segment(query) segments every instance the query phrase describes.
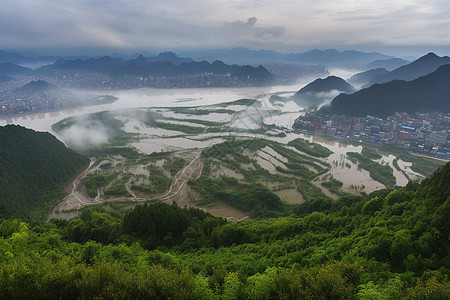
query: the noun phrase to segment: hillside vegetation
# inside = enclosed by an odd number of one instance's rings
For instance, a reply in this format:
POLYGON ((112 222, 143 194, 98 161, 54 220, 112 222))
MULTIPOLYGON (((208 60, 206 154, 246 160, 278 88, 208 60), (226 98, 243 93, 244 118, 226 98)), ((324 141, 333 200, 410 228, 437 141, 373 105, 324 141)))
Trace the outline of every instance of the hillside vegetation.
POLYGON ((344 114, 350 116, 363 116, 368 115, 384 117, 392 114, 397 111, 410 113, 419 112, 446 111, 450 110, 449 98, 450 88, 448 84, 450 77, 450 64, 442 66, 432 73, 411 81, 406 81, 396 80, 380 84, 375 84, 368 88, 359 91, 350 95, 342 94, 333 99, 329 106, 325 106, 320 109, 320 112, 326 114, 344 114))
POLYGON ((64 187, 68 180, 75 175, 78 170, 89 162, 88 158, 71 150, 49 133, 38 132, 15 125, 8 125, 0 128, 0 215, 4 217, 11 216, 41 218, 59 201, 65 196, 64 187))
POLYGON ((378 191, 366 196, 346 196, 336 200, 316 198, 297 206, 293 215, 288 217, 231 223, 196 209, 185 209, 172 205, 157 203, 137 206, 125 214, 93 208, 85 209, 81 216, 70 221, 54 220, 50 223, 26 223, 11 219, 0 221, 0 246, 3 254, 0 258, 0 299, 30 298, 53 299, 101 298, 116 299, 156 298, 161 299, 426 299, 450 299, 450 284, 447 277, 450 272, 449 247, 450 215, 450 163, 419 184, 410 183, 403 189, 378 191))

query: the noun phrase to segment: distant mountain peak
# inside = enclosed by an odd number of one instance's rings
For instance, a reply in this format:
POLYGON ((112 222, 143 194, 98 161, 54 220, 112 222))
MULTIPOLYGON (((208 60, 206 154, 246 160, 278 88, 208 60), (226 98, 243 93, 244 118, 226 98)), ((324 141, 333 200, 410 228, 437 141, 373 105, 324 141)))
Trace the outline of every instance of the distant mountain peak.
POLYGON ((355 88, 343 79, 339 77, 335 76, 329 76, 324 79, 319 78, 310 83, 298 91, 295 95, 301 95, 305 93, 312 93, 329 92, 333 90, 337 90, 346 93, 353 93, 355 90, 355 88))
POLYGON ((371 84, 378 83, 383 83, 388 82, 394 80, 401 80, 410 81, 429 74, 437 70, 441 66, 446 64, 450 64, 450 58, 446 56, 441 57, 432 52, 427 54, 408 64, 402 66, 392 71, 387 74, 374 78, 371 84))
POLYGON ((355 90, 355 88, 343 79, 339 77, 333 76, 329 76, 323 79, 319 78, 310 83, 301 89, 293 96, 293 100, 300 106, 307 105, 317 106, 325 101, 331 100, 336 94, 343 93, 352 94, 355 90))
POLYGON ((412 62, 418 64, 418 63, 437 62, 442 61, 450 58, 447 56, 443 56, 441 57, 432 52, 429 52, 429 53, 417 59, 416 61, 412 62))
POLYGON ((161 53, 156 57, 160 58, 165 57, 177 57, 179 56, 175 53, 171 51, 166 51, 161 53))
POLYGON ((142 54, 138 56, 135 60, 138 64, 144 64, 148 62, 142 54))
POLYGON ((32 93, 30 94, 46 91, 59 89, 54 85, 50 84, 47 82, 42 80, 38 80, 36 81, 32 81, 17 89, 16 90, 17 92, 28 93, 32 93))
POLYGON ((440 57, 433 52, 430 52, 425 55, 420 58, 424 58, 431 57, 434 58, 438 58, 440 57))
POLYGON ((416 61, 412 62, 413 63, 425 62, 430 61, 445 61, 450 59, 448 56, 439 56, 436 54, 432 52, 429 52, 429 53, 417 59, 416 61))
POLYGON ((341 94, 334 98, 330 105, 321 109, 321 113, 338 114, 343 114, 353 116, 363 116, 367 115, 380 116, 386 116, 391 114, 396 111, 412 113, 421 111, 426 112, 438 111, 439 112, 450 112, 450 103, 449 99, 450 91, 450 63, 442 66, 430 74, 423 76, 412 81, 394 80, 386 83, 376 84, 350 95, 341 94))

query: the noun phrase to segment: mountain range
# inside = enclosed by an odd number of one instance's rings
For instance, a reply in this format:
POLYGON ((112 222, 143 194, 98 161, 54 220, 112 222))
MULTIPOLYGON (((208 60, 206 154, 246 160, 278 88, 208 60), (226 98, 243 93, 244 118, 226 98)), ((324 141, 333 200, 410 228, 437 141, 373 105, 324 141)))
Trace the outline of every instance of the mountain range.
MULTIPOLYGON (((176 53, 169 51, 168 52, 164 52, 159 54, 155 56, 145 56, 146 61, 151 62, 158 62, 158 61, 162 62, 166 61, 171 63, 175 65, 177 65, 181 63, 186 63, 195 61, 191 58, 187 57, 179 57, 176 53)), ((138 55, 138 57, 140 56, 142 55, 138 55)))
MULTIPOLYGON (((54 64, 36 69, 37 73, 45 73, 50 74, 54 72, 72 71, 88 71, 106 74, 110 76, 115 77, 126 75, 146 77, 151 76, 155 77, 188 75, 205 73, 220 74, 234 76, 241 78, 246 78, 250 77, 256 79, 260 82, 269 83, 274 81, 275 77, 262 66, 255 67, 247 65, 242 66, 234 65, 228 65, 219 60, 212 63, 206 61, 196 62, 192 61, 175 64, 167 60, 161 61, 149 61, 141 55, 134 59, 127 60, 120 58, 114 58, 107 56, 98 59, 94 58, 86 60, 76 59, 78 60, 57 60, 54 64)), ((172 59, 175 57, 169 54, 172 59)))
MULTIPOLYGON (((220 49, 199 49, 180 51, 180 54, 186 57, 179 57, 173 52, 164 52, 157 55, 151 53, 147 51, 142 51, 147 61, 151 62, 158 61, 168 61, 175 64, 183 62, 200 61, 205 60, 209 62, 213 62, 217 60, 221 60, 229 64, 258 64, 280 62, 313 65, 356 65, 365 66, 378 60, 384 66, 377 66, 389 68, 385 64, 391 65, 399 62, 389 61, 394 57, 375 52, 370 53, 366 52, 351 50, 340 51, 333 49, 320 50, 316 49, 304 52, 292 53, 285 53, 269 50, 252 50, 241 47, 242 48, 220 49)), ((16 51, 6 51, 0 50, 0 62, 7 62, 17 64, 35 64, 45 62, 52 62, 64 58, 70 60, 80 59, 99 58, 98 56, 88 56, 84 55, 78 56, 47 56, 34 53, 23 54, 16 51)), ((109 56, 125 59, 135 59, 140 54, 127 55, 115 53, 109 56)))
POLYGON ((367 87, 368 86, 377 78, 387 75, 389 72, 387 69, 383 68, 378 68, 374 69, 371 69, 367 71, 359 73, 358 73, 354 75, 348 79, 348 82, 357 86, 367 87))
POLYGON ((409 61, 398 58, 390 58, 392 59, 382 60, 377 60, 370 63, 367 66, 368 69, 372 69, 383 68, 388 70, 391 71, 393 70, 409 63, 409 61))
POLYGON ((320 109, 320 113, 333 114, 342 114, 352 116, 361 116, 370 115, 383 117, 391 114, 397 111, 412 113, 413 112, 429 112, 433 111, 446 112, 450 111, 450 63, 440 67, 435 71, 427 75, 411 81, 396 80, 386 83, 380 84, 376 84, 349 95, 345 94, 340 94, 331 102, 329 106, 325 106, 320 109))
POLYGON ((23 65, 24 64, 48 63, 52 62, 56 60, 56 57, 50 56, 45 56, 34 53, 21 53, 14 51, 8 51, 0 50, 0 62, 4 63, 4 62, 23 65))
POLYGON ((401 80, 410 81, 431 73, 438 69, 441 65, 450 64, 450 57, 446 56, 440 57, 433 53, 429 53, 423 56, 416 60, 408 64, 402 66, 389 72, 373 77, 366 85, 367 86, 377 83, 385 83, 394 80, 401 80))
POLYGON ((33 72, 34 71, 30 68, 24 67, 11 63, 6 62, 4 63, 0 63, 0 74, 3 75, 31 75, 33 72))
POLYGON ((320 50, 316 49, 304 52, 294 53, 281 53, 276 51, 266 50, 252 50, 245 48, 234 48, 230 49, 196 50, 184 51, 179 53, 191 57, 196 60, 203 60, 212 61, 218 59, 222 60, 228 63, 256 63, 287 62, 299 64, 304 64, 337 65, 341 66, 348 65, 366 65, 374 61, 391 59, 394 57, 375 52, 370 53, 351 50, 347 50, 341 52, 335 49, 320 50))

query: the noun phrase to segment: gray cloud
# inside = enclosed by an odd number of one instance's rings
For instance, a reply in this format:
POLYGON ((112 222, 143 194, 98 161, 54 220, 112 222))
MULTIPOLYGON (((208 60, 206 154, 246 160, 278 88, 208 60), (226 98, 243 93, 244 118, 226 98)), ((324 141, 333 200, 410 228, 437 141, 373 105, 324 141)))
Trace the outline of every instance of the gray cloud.
POLYGON ((252 1, 232 0, 219 0, 215 1, 197 0, 150 1, 142 0, 77 0, 71 1, 37 0, 0 0, 3 4, 0 13, 0 39, 2 48, 110 48, 119 49, 156 48, 165 49, 201 47, 227 47, 242 46, 275 49, 341 48, 394 47, 416 47, 428 45, 450 48, 450 2, 443 0, 420 1, 416 0, 404 1, 381 0, 351 1, 318 0, 313 2, 305 0, 252 1))

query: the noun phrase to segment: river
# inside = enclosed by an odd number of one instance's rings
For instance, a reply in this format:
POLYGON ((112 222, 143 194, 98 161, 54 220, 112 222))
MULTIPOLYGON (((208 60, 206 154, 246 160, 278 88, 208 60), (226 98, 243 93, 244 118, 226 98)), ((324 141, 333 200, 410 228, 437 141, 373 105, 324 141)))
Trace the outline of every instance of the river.
POLYGON ((257 87, 247 88, 203 88, 181 89, 162 89, 148 88, 129 90, 105 91, 92 91, 97 94, 107 94, 115 96, 119 99, 112 103, 99 105, 74 108, 57 111, 22 114, 4 117, 0 117, 0 126, 11 124, 16 124, 39 131, 47 131, 53 133, 51 126, 55 123, 67 117, 83 115, 103 111, 107 111, 143 107, 183 107, 209 105, 246 98, 255 98, 261 95, 285 91, 288 92, 294 92, 306 84, 299 81, 299 84, 290 86, 257 87))
MULTIPOLYGON (((265 111, 280 110, 283 114, 267 114, 261 117, 266 124, 274 124, 290 128, 295 120, 301 113, 302 108, 291 101, 280 105, 275 105, 269 101, 270 95, 275 93, 283 97, 288 97, 305 85, 308 82, 299 82, 298 84, 289 86, 258 87, 246 88, 206 88, 184 89, 160 89, 148 88, 132 90, 104 91, 98 91, 97 94, 109 94, 115 96, 119 99, 112 103, 93 106, 82 107, 58 111, 34 113, 0 118, 0 126, 8 124, 16 124, 39 131, 47 131, 62 139, 50 128, 53 124, 67 117, 84 115, 97 112, 146 107, 186 107, 211 105, 246 98, 256 99, 260 100, 265 111)), ((372 180, 367 171, 358 169, 356 165, 346 158, 346 152, 361 152, 362 146, 353 146, 326 140, 311 136, 290 133, 284 138, 272 138, 280 142, 285 143, 295 138, 301 137, 320 144, 335 152, 325 160, 332 165, 331 174, 339 180, 344 181, 344 190, 361 189, 368 192, 384 187, 383 185, 372 180)), ((203 148, 222 141, 219 134, 215 134, 215 139, 202 141, 181 137, 169 139, 155 137, 149 142, 144 140, 139 143, 134 143, 133 146, 146 153, 170 149, 203 148)), ((250 128, 256 124, 251 124, 251 114, 257 114, 261 111, 247 109, 246 120, 240 117, 235 120, 236 127, 243 126, 250 128)), ((405 185, 406 181, 404 175, 394 169, 398 184, 405 185)), ((138 127, 130 123, 125 130, 132 131, 138 127)), ((170 131, 159 133, 170 137, 170 131)), ((402 164, 407 172, 408 165, 402 164)), ((388 160, 392 165, 392 157, 388 160)), ((246 134, 253 137, 258 135, 246 134)))

